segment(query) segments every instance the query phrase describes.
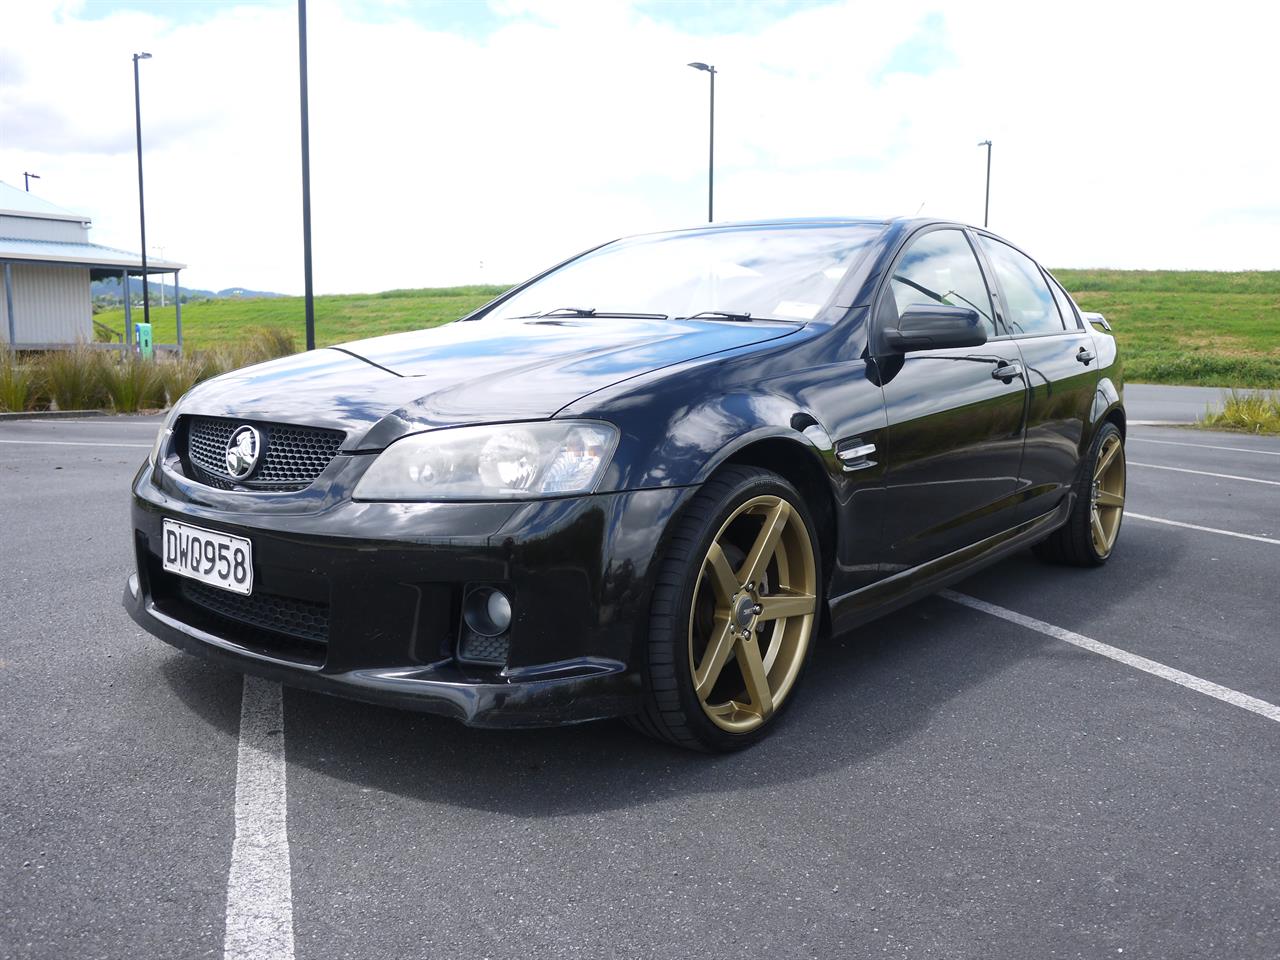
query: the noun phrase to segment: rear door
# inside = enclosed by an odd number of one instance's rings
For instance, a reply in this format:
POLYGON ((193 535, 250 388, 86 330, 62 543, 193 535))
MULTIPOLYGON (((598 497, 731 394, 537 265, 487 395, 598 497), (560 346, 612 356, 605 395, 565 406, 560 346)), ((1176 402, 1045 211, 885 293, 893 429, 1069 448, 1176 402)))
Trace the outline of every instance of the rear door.
POLYGON ((1098 378, 1094 342, 1070 300, 1040 266, 1012 245, 987 234, 978 234, 978 243, 997 290, 997 310, 1018 346, 1029 385, 1029 400, 1024 451, 1019 476, 1020 520, 1030 519, 1054 508, 1070 490, 1088 438, 1087 425, 1098 378))
POLYGON ((914 235, 898 256, 875 305, 877 331, 896 327, 901 310, 915 303, 938 303, 975 308, 987 322, 989 342, 982 347, 911 351, 903 355, 877 346, 875 360, 884 395, 887 416, 884 536, 889 574, 924 563, 1012 527, 1012 513, 1022 452, 1026 392, 1017 345, 1009 338, 1001 339, 990 292, 967 234, 961 228, 931 227, 914 235))

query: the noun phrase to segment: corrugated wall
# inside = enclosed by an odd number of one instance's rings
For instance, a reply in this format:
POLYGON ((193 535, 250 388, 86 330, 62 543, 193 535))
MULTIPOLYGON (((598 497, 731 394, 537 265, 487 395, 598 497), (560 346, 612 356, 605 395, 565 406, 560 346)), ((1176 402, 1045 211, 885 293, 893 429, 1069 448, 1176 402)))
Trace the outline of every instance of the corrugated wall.
MULTIPOLYGON (((91 341, 93 337, 89 268, 54 267, 13 264, 12 268, 16 342, 21 343, 73 343, 79 339, 91 341)), ((0 340, 8 341, 8 319, 2 283, 4 278, 0 274, 0 340)))
POLYGON ((81 243, 88 242, 88 232, 79 222, 0 215, 0 237, 81 243))

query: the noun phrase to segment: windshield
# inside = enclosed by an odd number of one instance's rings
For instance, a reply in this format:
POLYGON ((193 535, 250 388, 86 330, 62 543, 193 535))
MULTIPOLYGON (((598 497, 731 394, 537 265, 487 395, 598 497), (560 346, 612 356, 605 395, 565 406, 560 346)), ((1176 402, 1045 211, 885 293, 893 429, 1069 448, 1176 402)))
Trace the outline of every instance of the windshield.
POLYGON ((659 314, 674 318, 713 314, 706 319, 754 319, 811 320, 831 297, 840 279, 882 231, 882 223, 817 223, 720 228, 643 236, 616 241, 572 261, 499 305, 489 316, 500 318, 528 317, 555 311, 557 315, 659 314))

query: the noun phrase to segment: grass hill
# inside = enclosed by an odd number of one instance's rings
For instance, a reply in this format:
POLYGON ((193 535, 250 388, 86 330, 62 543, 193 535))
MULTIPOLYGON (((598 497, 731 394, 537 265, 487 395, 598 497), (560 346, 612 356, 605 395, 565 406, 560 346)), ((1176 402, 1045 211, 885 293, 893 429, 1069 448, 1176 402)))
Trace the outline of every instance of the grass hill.
MULTIPOLYGON (((1249 387, 1280 387, 1280 272, 1223 272, 1064 270, 1054 272, 1084 309, 1105 314, 1124 350, 1127 379, 1140 382, 1249 387)), ((317 297, 317 341, 319 345, 438 325, 461 316, 506 289, 501 286, 470 286, 317 297)), ((301 298, 223 300, 186 304, 183 310, 186 347, 197 350, 232 346, 254 327, 275 326, 289 329, 301 343, 303 335, 303 306, 301 298)), ((174 309, 152 309, 156 343, 171 343, 175 341, 174 309)), ((101 312, 96 319, 123 330, 123 309, 101 312)))
POLYGON ((1280 387, 1280 271, 1219 272, 1171 271, 1061 270, 1054 273, 1083 309, 1106 315, 1124 352, 1127 378, 1136 382, 1249 387, 1280 387))

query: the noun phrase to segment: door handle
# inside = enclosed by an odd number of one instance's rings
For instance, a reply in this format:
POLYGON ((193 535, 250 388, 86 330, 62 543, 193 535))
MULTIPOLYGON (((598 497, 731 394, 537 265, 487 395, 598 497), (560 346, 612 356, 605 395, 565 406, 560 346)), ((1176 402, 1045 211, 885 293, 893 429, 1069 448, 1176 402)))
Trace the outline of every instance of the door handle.
POLYGON ((1013 361, 1001 361, 997 365, 991 372, 991 378, 1001 380, 1008 385, 1014 378, 1022 376, 1023 372, 1022 366, 1019 362, 1013 361))
POLYGON ((1076 355, 1076 360, 1081 363, 1087 365, 1096 358, 1096 355, 1086 347, 1081 347, 1076 355))

